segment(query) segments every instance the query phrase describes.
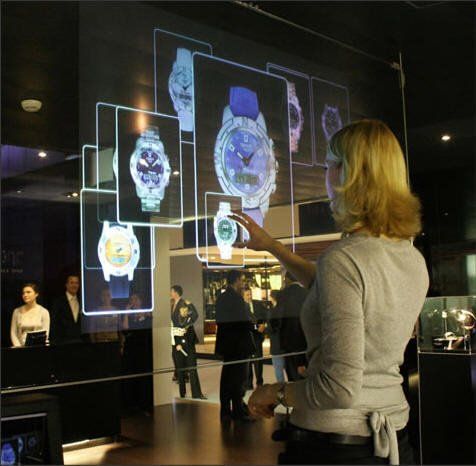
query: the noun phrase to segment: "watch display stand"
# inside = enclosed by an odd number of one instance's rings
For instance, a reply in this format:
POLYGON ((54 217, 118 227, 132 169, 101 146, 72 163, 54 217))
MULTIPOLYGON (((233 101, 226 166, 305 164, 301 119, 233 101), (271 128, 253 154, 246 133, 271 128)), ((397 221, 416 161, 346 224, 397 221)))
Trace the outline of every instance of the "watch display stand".
POLYGON ((418 348, 420 405, 421 464, 476 464, 476 378, 476 348, 474 332, 476 309, 476 297, 440 297, 427 299, 419 319, 418 348))

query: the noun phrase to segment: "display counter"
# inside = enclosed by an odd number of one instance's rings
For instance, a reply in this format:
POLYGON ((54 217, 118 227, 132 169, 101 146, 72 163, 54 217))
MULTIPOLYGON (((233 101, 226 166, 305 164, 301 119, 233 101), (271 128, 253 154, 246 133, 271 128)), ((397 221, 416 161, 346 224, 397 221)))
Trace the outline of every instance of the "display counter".
POLYGON ((2 374, 1 386, 2 390, 2 398, 15 396, 15 390, 22 389, 22 393, 43 393, 57 396, 59 403, 63 442, 68 443, 88 439, 118 435, 120 431, 120 381, 98 381, 97 379, 119 376, 121 372, 121 356, 118 342, 105 342, 103 343, 76 343, 60 345, 14 348, 3 348, 1 352, 2 374))
POLYGON ((423 464, 476 464, 476 379, 476 297, 465 296, 463 297, 449 297, 427 298, 419 320, 419 350, 418 355, 420 383, 420 409, 421 451, 423 464))

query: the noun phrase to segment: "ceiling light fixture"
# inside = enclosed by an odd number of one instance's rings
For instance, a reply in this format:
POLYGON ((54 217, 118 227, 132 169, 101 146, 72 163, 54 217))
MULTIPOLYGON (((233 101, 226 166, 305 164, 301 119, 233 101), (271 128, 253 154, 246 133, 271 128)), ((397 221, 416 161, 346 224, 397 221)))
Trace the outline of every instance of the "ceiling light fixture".
POLYGON ((177 170, 175 170, 175 172, 174 170, 172 174, 175 176, 177 176, 181 173, 177 170))
POLYGON ((22 193, 22 189, 21 191, 20 189, 16 191, 19 195, 20 194, 22 193))
POLYGON ((72 194, 72 197, 76 197, 74 198, 78 197, 79 194, 76 192, 72 192, 71 196, 72 194))
POLYGON ((42 103, 40 100, 36 99, 23 99, 21 102, 22 109, 27 112, 32 113, 38 112, 42 107, 42 103))
POLYGON ((38 154, 38 155, 40 158, 44 158, 47 157, 47 153, 43 151, 40 151, 38 154))
POLYGON ((441 136, 441 140, 444 142, 447 142, 451 140, 451 136, 448 134, 444 134, 441 136))

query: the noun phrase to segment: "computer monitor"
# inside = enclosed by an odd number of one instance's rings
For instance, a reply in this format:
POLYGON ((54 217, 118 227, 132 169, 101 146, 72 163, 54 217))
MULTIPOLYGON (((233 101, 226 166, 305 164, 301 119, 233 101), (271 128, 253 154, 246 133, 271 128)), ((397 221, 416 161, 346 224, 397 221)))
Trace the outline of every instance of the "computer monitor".
POLYGON ((25 346, 42 346, 46 344, 47 336, 47 332, 45 331, 35 331, 33 332, 28 332, 26 337, 25 346))

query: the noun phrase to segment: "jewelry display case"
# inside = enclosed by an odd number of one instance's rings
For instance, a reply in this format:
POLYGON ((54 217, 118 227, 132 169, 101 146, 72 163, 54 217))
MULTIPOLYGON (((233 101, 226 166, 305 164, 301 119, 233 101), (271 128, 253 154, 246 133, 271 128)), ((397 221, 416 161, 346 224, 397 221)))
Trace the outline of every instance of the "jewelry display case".
POLYGON ((476 297, 472 296, 465 296, 463 297, 439 297, 427 298, 419 319, 418 325, 419 329, 418 336, 419 352, 441 352, 474 353, 476 350, 476 297))
POLYGON ((418 359, 420 404, 421 464, 476 464, 476 387, 476 296, 471 296, 426 298, 418 323, 418 359))

